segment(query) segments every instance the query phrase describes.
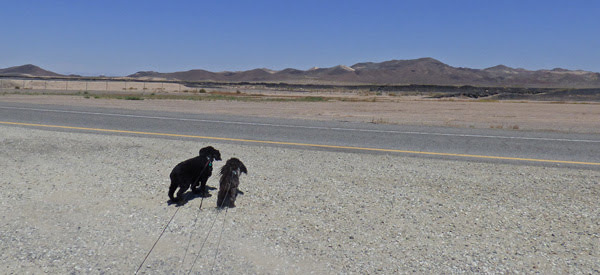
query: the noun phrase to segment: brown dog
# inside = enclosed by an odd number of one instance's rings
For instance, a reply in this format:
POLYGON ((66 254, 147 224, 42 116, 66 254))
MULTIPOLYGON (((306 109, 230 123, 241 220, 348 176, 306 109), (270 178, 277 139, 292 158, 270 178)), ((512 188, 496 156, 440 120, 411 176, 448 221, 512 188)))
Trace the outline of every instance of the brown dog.
POLYGON ((238 189, 240 183, 239 178, 241 173, 246 173, 247 175, 247 170, 243 163, 239 159, 235 158, 230 158, 226 163, 221 169, 220 173, 221 173, 220 183, 217 202, 217 207, 221 208, 224 207, 228 207, 232 208, 235 207, 235 202, 238 192, 240 192, 238 189))

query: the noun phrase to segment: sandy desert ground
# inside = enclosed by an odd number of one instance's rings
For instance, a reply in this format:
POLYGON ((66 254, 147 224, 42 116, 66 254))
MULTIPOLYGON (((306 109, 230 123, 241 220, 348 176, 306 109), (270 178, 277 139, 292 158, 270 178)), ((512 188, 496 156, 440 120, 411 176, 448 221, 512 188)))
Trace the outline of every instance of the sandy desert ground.
MULTIPOLYGON (((572 273, 591 274, 600 272, 600 208, 598 203, 600 174, 597 170, 584 170, 415 158, 397 155, 330 152, 258 146, 79 133, 56 132, 0 125, 0 220, 0 266, 5 274, 133 274, 178 208, 177 214, 140 270, 142 274, 186 274, 193 266, 193 274, 324 274, 463 273, 572 273), (180 208, 167 204, 168 174, 176 163, 194 155, 199 148, 207 144, 220 149, 224 158, 237 157, 245 163, 250 173, 241 177, 241 189, 246 193, 238 198, 237 208, 226 211, 216 211, 216 195, 206 199, 195 198, 180 208)), ((217 186, 217 177, 212 177, 208 185, 217 186)), ((217 162, 214 167, 218 170, 223 163, 217 162)))

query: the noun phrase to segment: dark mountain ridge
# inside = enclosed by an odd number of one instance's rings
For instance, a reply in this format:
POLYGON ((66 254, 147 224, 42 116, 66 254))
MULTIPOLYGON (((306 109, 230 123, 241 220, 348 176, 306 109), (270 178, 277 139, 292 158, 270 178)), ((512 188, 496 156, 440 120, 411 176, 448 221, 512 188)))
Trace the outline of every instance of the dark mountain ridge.
MULTIPOLYGON (((265 69, 256 69, 247 71, 229 72, 210 72, 202 70, 193 70, 184 72, 158 73, 143 76, 148 77, 163 78, 172 80, 193 81, 239 82, 266 82, 304 84, 358 85, 363 84, 390 85, 465 85, 499 87, 535 87, 558 88, 600 88, 600 73, 577 70, 568 70, 557 68, 550 70, 541 70, 533 71, 500 65, 484 69, 475 69, 450 66, 432 58, 421 58, 409 60, 394 60, 377 63, 373 62, 358 63, 349 67, 343 65, 327 68, 314 68, 307 70, 301 70, 289 68, 279 71, 273 71, 265 69)), ((129 75, 129 77, 142 77, 140 73, 129 75)))
POLYGON ((31 76, 36 77, 43 76, 56 77, 65 76, 60 74, 49 71, 43 69, 37 66, 30 64, 26 64, 26 65, 10 67, 4 69, 0 69, 0 76, 31 76))
MULTIPOLYGON (((533 71, 520 68, 513 68, 503 65, 482 69, 474 69, 451 66, 432 58, 421 58, 408 60, 393 60, 381 62, 364 62, 355 64, 351 66, 340 65, 328 68, 314 68, 307 70, 301 70, 289 68, 278 71, 261 68, 244 71, 235 71, 215 72, 199 69, 185 71, 165 73, 150 71, 142 71, 126 76, 140 80, 155 80, 164 79, 172 81, 205 82, 248 82, 306 84, 349 85, 443 85, 460 86, 467 85, 485 87, 561 88, 600 88, 600 73, 578 70, 568 70, 560 68, 533 71)), ((47 71, 36 66, 29 64, 4 69, 0 69, 0 76, 49 77, 58 77, 65 76, 53 72, 47 71)))

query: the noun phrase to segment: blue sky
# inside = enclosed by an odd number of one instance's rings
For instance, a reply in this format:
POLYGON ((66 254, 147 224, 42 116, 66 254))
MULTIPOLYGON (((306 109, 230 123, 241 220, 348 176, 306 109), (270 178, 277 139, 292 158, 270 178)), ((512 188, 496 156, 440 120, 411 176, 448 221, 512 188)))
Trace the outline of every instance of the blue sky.
POLYGON ((600 72, 600 1, 552 1, 510 1, 462 0, 432 1, 337 1, 333 0, 303 1, 151 1, 95 1, 59 1, 1 0, 0 19, 3 26, 0 35, 0 68, 29 64, 34 64, 58 73, 92 75, 126 75, 145 70, 168 72, 198 69, 217 71, 268 68, 278 70, 290 67, 304 70, 314 66, 327 67, 343 64, 349 66, 359 62, 432 57, 455 67, 485 68, 501 64, 535 70, 556 68, 579 69, 600 72))

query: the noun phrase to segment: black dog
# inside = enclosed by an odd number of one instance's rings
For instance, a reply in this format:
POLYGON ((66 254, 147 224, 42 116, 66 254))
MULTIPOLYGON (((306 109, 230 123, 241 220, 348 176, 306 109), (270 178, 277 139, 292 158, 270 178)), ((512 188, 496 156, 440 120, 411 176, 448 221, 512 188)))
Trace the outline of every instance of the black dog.
POLYGON ((217 206, 220 208, 225 207, 229 207, 231 208, 235 207, 235 202, 238 192, 241 193, 238 189, 240 183, 239 182, 240 173, 246 173, 247 175, 247 170, 243 163, 239 159, 235 158, 230 158, 226 163, 221 169, 220 174, 221 172, 220 184, 218 193, 217 206))
POLYGON ((220 152, 211 146, 207 146, 199 151, 199 156, 189 159, 178 164, 174 167, 170 175, 171 182, 168 194, 172 202, 182 203, 186 200, 183 196, 184 192, 191 186, 192 191, 199 194, 204 197, 210 196, 207 189, 206 184, 207 180, 212 174, 213 167, 211 163, 215 160, 220 161, 221 157, 220 152), (174 197, 174 193, 178 187, 177 197, 174 197), (200 182, 200 189, 197 188, 200 182))

